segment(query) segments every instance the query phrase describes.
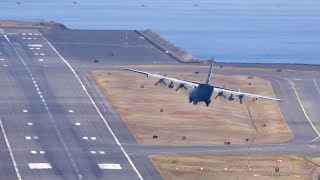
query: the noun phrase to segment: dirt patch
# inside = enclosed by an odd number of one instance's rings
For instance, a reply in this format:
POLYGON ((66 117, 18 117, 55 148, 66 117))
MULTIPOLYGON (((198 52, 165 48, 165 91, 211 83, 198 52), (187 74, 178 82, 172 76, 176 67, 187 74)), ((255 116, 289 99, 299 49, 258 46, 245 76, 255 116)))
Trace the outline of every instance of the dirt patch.
MULTIPOLYGON (((231 102, 224 98, 218 98, 213 100, 208 108, 203 102, 195 106, 188 103, 188 92, 182 89, 176 92, 175 88, 170 89, 160 83, 158 86, 153 85, 158 79, 147 78, 143 75, 124 71, 120 72, 93 72, 92 74, 98 83, 102 88, 105 94, 127 125, 139 143, 143 144, 162 145, 220 145, 228 142, 235 144, 262 143, 277 143, 287 141, 291 139, 293 135, 282 116, 277 102, 265 100, 254 101, 246 98, 241 106, 238 99, 231 102), (152 138, 153 135, 158 135, 157 139, 152 138), (142 84, 145 88, 140 88, 142 84), (159 111, 163 108, 163 112, 159 111)), ((237 89, 238 87, 242 91, 274 97, 274 93, 269 82, 263 79, 256 77, 249 79, 245 76, 229 76, 215 75, 212 81, 216 85, 237 89)), ((203 82, 205 78, 205 74, 167 73, 167 76, 203 82)), ((217 95, 214 93, 213 98, 217 95)))
POLYGON ((194 155, 182 154, 180 155, 151 155, 149 157, 161 175, 165 180, 169 180, 173 179, 178 180, 186 179, 190 180, 195 179, 199 180, 210 179, 235 179, 239 180, 262 179, 291 179, 316 179, 320 176, 319 172, 320 168, 316 166, 312 163, 299 156, 293 155, 254 155, 249 157, 244 155, 210 155, 196 154, 194 155), (279 169, 279 173, 274 172, 277 166, 279 169), (281 163, 277 162, 281 159, 281 163))

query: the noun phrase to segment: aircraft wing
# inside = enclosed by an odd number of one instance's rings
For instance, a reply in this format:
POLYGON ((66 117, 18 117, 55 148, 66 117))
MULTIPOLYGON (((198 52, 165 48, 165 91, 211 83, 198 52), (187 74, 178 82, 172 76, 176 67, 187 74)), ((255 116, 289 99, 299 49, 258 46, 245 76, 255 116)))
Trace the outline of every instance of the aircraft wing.
POLYGON ((156 74, 154 74, 146 72, 133 69, 127 68, 123 69, 126 70, 142 74, 147 75, 147 77, 152 77, 160 79, 168 80, 173 82, 182 84, 187 85, 192 87, 196 87, 200 84, 198 83, 185 80, 181 80, 169 77, 163 76, 156 74))
POLYGON ((281 99, 270 97, 264 96, 253 94, 237 91, 231 89, 221 88, 223 87, 214 86, 214 91, 219 92, 225 92, 223 93, 233 94, 235 96, 249 97, 256 98, 266 99, 270 100, 281 101, 281 99))

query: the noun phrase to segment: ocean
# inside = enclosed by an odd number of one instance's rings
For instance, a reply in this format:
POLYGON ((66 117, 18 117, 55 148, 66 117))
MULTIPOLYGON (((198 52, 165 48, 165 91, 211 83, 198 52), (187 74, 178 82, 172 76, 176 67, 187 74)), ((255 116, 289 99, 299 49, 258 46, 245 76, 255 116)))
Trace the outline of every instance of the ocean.
POLYGON ((266 63, 289 63, 320 64, 320 0, 270 0, 266 1, 258 0, 147 0, 59 0, 52 1, 33 0, 0 0, 0 19, 7 20, 40 21, 54 21, 62 23, 69 28, 75 29, 111 30, 118 29, 139 30, 150 28, 157 32, 178 46, 186 50, 197 57, 204 58, 214 57, 216 61, 231 62, 266 63))

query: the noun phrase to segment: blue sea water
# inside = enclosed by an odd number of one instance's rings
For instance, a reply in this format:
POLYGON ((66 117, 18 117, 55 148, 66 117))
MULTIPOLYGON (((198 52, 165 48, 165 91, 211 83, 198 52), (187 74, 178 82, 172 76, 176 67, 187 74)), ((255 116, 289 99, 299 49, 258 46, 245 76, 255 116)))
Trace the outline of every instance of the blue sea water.
POLYGON ((72 0, 57 0, 53 1, 35 0, 20 0, 22 4, 17 4, 15 0, 0 0, 0 19, 43 21, 55 21, 60 22, 72 29, 140 29, 151 28, 177 45, 185 49, 197 57, 204 58, 215 57, 216 61, 234 62, 295 63, 320 64, 320 0, 208 0, 109 0, 78 0, 78 4, 74 4, 72 0))

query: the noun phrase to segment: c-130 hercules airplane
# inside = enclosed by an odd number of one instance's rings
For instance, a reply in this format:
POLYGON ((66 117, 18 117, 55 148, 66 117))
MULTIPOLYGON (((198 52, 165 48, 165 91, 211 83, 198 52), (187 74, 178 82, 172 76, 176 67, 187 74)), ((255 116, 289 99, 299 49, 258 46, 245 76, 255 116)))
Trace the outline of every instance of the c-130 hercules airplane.
POLYGON ((200 102, 205 102, 206 106, 208 106, 211 102, 211 97, 214 91, 218 93, 215 99, 222 96, 222 97, 226 98, 227 97, 223 94, 226 93, 231 95, 227 98, 231 101, 235 99, 234 98, 236 95, 239 99, 241 104, 244 97, 249 97, 257 99, 259 98, 264 99, 279 101, 281 101, 281 99, 274 98, 270 97, 247 93, 225 88, 220 87, 213 85, 210 84, 213 68, 214 62, 212 58, 211 63, 211 65, 208 74, 207 79, 205 84, 185 80, 181 80, 164 76, 159 75, 146 72, 128 68, 125 68, 125 70, 132 71, 134 72, 143 74, 151 77, 158 78, 159 80, 155 85, 159 83, 164 83, 162 84, 166 85, 165 80, 168 80, 172 82, 168 85, 169 89, 174 87, 174 82, 179 84, 178 88, 176 90, 183 88, 187 90, 188 89, 184 86, 187 85, 193 88, 189 93, 189 102, 194 104, 195 105, 200 102))

